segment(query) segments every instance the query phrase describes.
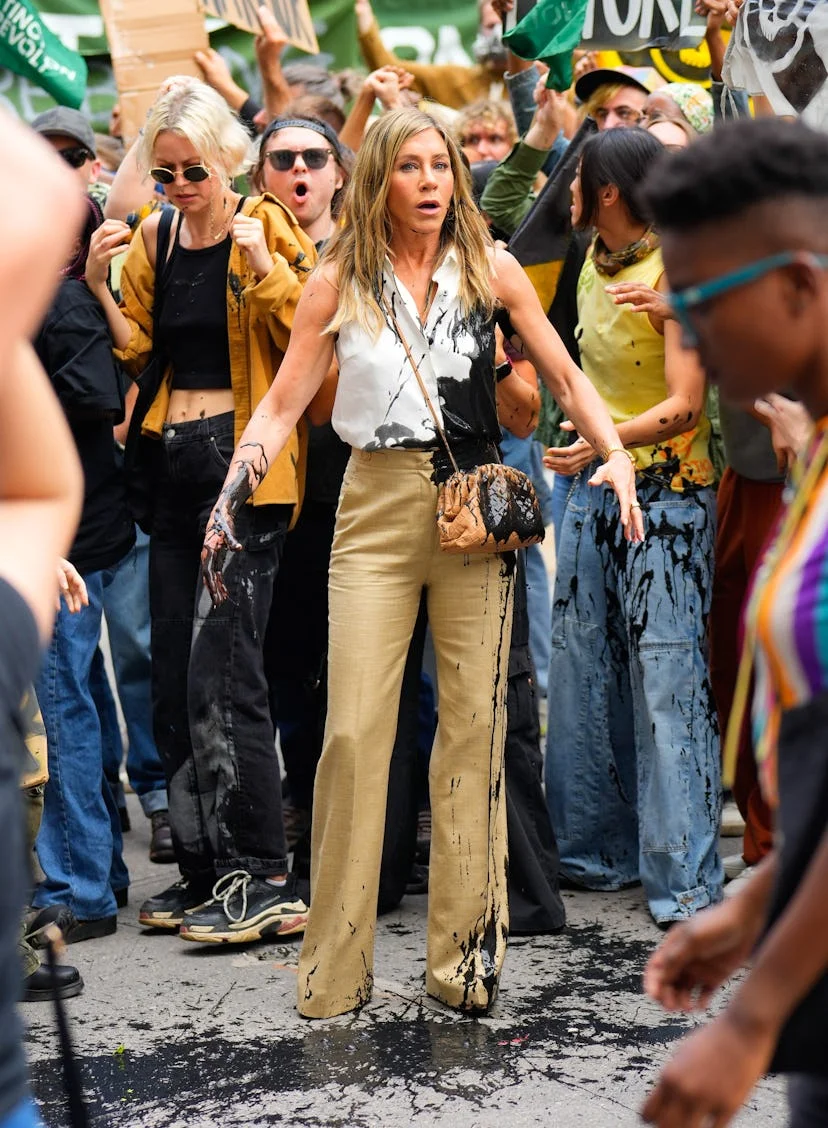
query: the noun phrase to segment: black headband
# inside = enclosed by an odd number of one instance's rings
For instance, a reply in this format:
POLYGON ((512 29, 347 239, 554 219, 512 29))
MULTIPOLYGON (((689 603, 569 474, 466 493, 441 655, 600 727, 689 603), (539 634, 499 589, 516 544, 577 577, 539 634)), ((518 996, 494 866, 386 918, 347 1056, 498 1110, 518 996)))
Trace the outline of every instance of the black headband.
POLYGON ((342 149, 338 136, 331 126, 326 122, 312 118, 277 118, 269 123, 262 136, 261 143, 262 148, 271 136, 280 131, 287 128, 299 128, 312 130, 324 137, 331 145, 338 160, 341 159, 342 149))

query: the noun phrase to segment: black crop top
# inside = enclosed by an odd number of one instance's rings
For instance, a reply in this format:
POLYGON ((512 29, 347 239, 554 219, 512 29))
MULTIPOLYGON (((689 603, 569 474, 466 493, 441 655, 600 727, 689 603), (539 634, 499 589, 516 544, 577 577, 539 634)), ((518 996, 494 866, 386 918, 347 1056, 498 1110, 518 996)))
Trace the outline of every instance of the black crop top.
POLYGON ((159 325, 160 345, 173 366, 172 389, 230 389, 231 383, 228 328, 227 323, 227 279, 231 241, 229 235, 216 246, 193 250, 184 248, 179 244, 177 230, 166 279, 159 325))

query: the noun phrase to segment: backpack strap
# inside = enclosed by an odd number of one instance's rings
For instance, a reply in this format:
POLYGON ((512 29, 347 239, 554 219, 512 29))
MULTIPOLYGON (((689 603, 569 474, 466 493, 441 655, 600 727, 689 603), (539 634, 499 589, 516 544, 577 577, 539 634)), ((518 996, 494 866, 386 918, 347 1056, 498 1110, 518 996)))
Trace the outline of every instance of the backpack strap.
POLYGON ((166 204, 162 208, 157 233, 155 287, 155 299, 153 305, 153 348, 157 348, 157 334, 163 297, 164 284, 169 273, 171 256, 167 257, 172 223, 177 210, 170 205, 166 204))

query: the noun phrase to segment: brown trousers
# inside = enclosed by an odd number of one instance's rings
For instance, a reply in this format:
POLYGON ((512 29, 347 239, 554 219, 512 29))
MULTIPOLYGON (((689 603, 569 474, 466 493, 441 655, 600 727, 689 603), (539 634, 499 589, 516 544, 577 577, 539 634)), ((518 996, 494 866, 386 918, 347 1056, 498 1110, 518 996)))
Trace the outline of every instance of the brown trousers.
POLYGON ((426 978, 426 991, 454 1008, 485 1011, 494 999, 508 932, 506 885, 506 809, 503 782, 506 689, 512 608, 511 560, 496 555, 452 556, 439 551, 435 521, 436 494, 430 457, 424 452, 392 450, 372 453, 354 451, 345 474, 331 559, 328 711, 323 750, 316 778, 313 815, 310 916, 299 964, 298 1009, 306 1017, 327 1017, 353 1010, 369 1000, 373 984, 374 939, 389 767, 395 736, 402 675, 423 588, 437 661, 439 724, 431 758, 429 783, 432 813, 426 978))
MULTIPOLYGON (((733 702, 740 654, 740 624, 749 584, 780 510, 783 484, 756 482, 737 474, 728 466, 720 483, 717 498, 717 534, 715 552, 715 571, 710 622, 710 658, 712 687, 718 711, 721 731, 724 737, 733 702)), ((773 836, 772 817, 759 786, 748 719, 743 727, 733 788, 734 798, 746 824, 743 847, 743 858, 750 866, 758 862, 771 850, 773 836)))

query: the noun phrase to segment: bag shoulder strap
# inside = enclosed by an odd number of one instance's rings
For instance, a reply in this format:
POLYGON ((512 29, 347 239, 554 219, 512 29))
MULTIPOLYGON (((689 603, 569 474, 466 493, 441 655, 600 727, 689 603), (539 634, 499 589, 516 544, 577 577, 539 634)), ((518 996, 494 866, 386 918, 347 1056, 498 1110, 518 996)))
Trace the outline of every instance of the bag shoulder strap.
MULTIPOLYGON (((171 256, 168 257, 169 243, 173 220, 176 214, 176 209, 170 205, 163 205, 157 231, 156 262, 155 283, 156 299, 163 291, 163 285, 168 274, 171 256)), ((173 251, 178 242, 180 224, 179 220, 173 251)))
POLYGON ((381 301, 391 321, 397 336, 402 345, 429 410, 438 433, 444 445, 454 472, 459 473, 459 468, 452 452, 445 432, 435 408, 411 351, 406 338, 402 331, 392 307, 387 301, 383 293, 381 301))

